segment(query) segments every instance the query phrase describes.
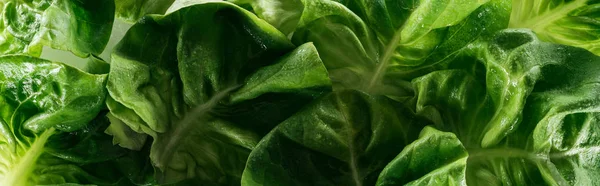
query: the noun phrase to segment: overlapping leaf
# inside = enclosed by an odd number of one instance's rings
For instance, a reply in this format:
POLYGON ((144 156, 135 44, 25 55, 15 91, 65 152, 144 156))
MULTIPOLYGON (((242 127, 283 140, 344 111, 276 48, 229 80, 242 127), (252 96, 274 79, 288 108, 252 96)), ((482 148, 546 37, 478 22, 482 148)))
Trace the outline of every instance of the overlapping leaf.
POLYGON ((24 56, 5 56, 0 58, 0 126, 0 180, 2 185, 32 185, 55 184, 114 184, 121 180, 123 175, 109 162, 127 153, 124 149, 112 145, 110 136, 104 134, 102 130, 107 126, 107 122, 103 120, 103 116, 97 116, 104 104, 106 75, 91 75, 65 65, 36 58, 24 56))
POLYGON ((296 186, 311 185, 374 185, 385 166, 409 143, 416 139, 418 132, 424 123, 420 123, 407 109, 402 109, 401 105, 388 98, 380 96, 374 97, 355 91, 348 90, 329 94, 312 103, 279 125, 265 137, 251 153, 242 178, 242 185, 292 185, 296 186))
POLYGON ((336 89, 355 89, 379 95, 385 95, 396 98, 411 95, 411 86, 406 81, 438 69, 456 68, 447 62, 468 44, 483 36, 489 36, 501 29, 506 28, 510 12, 510 2, 497 0, 485 1, 384 1, 344 0, 336 1, 328 0, 304 1, 282 0, 258 0, 249 2, 257 14, 286 33, 293 33, 291 40, 295 43, 314 42, 328 70, 336 89), (289 12, 284 16, 272 16, 276 12, 289 12))
MULTIPOLYGON (((281 33, 249 12, 230 3, 214 2, 185 7, 168 15, 147 17, 132 27, 113 54, 107 87, 111 97, 107 102, 113 116, 120 121, 114 124, 126 124, 132 131, 153 137, 150 157, 157 168, 158 183, 171 183, 184 180, 194 183, 225 185, 234 185, 238 183, 248 155, 264 134, 313 99, 330 90, 330 83, 325 69, 313 45, 309 43, 296 47, 281 33)), ((110 131, 122 146, 138 149, 144 138, 136 134, 134 139, 121 139, 124 132, 110 131)), ((111 130, 124 127, 115 126, 111 130)))
POLYGON ((415 99, 418 112, 432 121, 441 129, 454 132, 465 146, 469 154, 467 165, 467 184, 472 185, 486 184, 499 185, 513 184, 524 185, 536 185, 542 183, 550 185, 598 185, 597 173, 600 168, 598 162, 599 152, 597 131, 599 124, 597 120, 599 97, 597 93, 597 85, 600 79, 598 72, 599 57, 583 49, 567 46, 541 42, 533 33, 523 30, 506 30, 499 33, 491 39, 473 47, 475 59, 485 65, 485 81, 480 73, 464 70, 437 71, 414 81, 418 93, 415 99))

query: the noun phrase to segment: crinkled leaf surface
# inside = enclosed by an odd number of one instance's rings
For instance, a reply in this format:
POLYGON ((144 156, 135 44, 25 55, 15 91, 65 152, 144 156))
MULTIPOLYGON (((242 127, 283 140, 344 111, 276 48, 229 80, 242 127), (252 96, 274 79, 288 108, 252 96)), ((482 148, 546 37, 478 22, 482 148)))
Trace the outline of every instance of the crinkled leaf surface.
POLYGON ((396 158, 387 165, 380 175, 376 185, 381 186, 410 185, 466 185, 465 175, 466 169, 466 164, 468 155, 465 149, 454 133, 448 132, 442 132, 432 127, 427 127, 422 130, 418 139, 407 146, 404 149, 396 158))
POLYGON ((113 144, 118 144, 123 147, 129 149, 136 150, 140 150, 144 145, 148 136, 145 134, 136 132, 126 125, 123 121, 116 118, 110 113, 106 116, 109 118, 111 124, 105 131, 105 133, 114 137, 113 144))
POLYGON ((401 105, 386 97, 373 97, 360 92, 348 90, 329 94, 312 103, 279 125, 265 137, 251 153, 242 178, 242 185, 374 185, 382 169, 409 143, 415 140, 419 131, 422 126, 407 109, 402 109, 401 105))
POLYGON ((120 172, 109 163, 103 163, 114 159, 124 154, 125 150, 111 144, 111 138, 102 132, 106 126, 107 122, 96 116, 103 107, 105 98, 107 94, 105 89, 106 75, 91 75, 63 64, 26 56, 5 56, 0 58, 0 126, 0 175, 1 185, 32 185, 76 183, 81 184, 113 184, 121 179, 120 172))
POLYGON ((72 51, 76 56, 85 57, 91 54, 100 54, 104 49, 109 39, 113 23, 115 6, 114 1, 110 0, 3 0, 0 20, 0 55, 7 54, 26 54, 34 56, 41 56, 42 46, 48 46, 56 49, 72 51))
POLYGON ((417 113, 428 118, 440 129, 454 132, 464 145, 469 153, 466 172, 466 180, 469 185, 537 185, 541 184, 554 185, 598 185, 599 156, 598 119, 598 89, 600 57, 580 48, 542 42, 531 32, 524 30, 505 30, 486 41, 472 45, 474 59, 485 65, 477 70, 472 69, 437 71, 417 79, 413 81, 417 95, 415 99, 417 113))
POLYGON ((400 97, 411 95, 411 86, 406 81, 438 69, 450 68, 446 61, 453 58, 458 51, 482 36, 487 36, 507 26, 510 13, 510 2, 501 0, 479 1, 460 1, 438 0, 427 1, 345 0, 334 1, 330 0, 258 0, 250 1, 253 8, 259 16, 287 33, 293 32, 292 39, 294 43, 314 42, 328 70, 336 89, 357 89, 373 94, 400 97), (280 16, 273 16, 278 12, 288 12, 280 16), (297 6, 300 2, 304 6, 297 6))
MULTIPOLYGON (((249 12, 230 3, 212 2, 185 7, 165 16, 154 15, 146 17, 132 27, 113 54, 107 87, 110 94, 107 104, 113 116, 136 132, 151 136, 153 140, 150 155, 153 164, 157 169, 158 183, 172 183, 183 180, 198 184, 237 185, 248 155, 263 135, 313 99, 330 90, 330 81, 314 46, 310 43, 296 47, 279 31, 249 12)), ((121 145, 130 146, 135 140, 121 140, 121 145)))

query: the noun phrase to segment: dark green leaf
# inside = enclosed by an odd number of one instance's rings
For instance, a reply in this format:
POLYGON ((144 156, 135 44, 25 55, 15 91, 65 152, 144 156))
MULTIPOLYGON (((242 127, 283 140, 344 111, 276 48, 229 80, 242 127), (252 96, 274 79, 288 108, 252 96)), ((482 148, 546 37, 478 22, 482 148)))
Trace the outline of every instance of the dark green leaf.
POLYGON ((309 105, 279 125, 265 137, 251 153, 242 178, 242 185, 358 185, 374 185, 381 171, 402 149, 406 145, 416 139, 417 132, 422 126, 415 120, 408 110, 403 109, 400 105, 385 97, 374 97, 354 91, 343 91, 329 94, 309 105))
MULTIPOLYGON (((386 95, 396 99, 412 95, 411 85, 406 81, 439 69, 456 68, 448 62, 470 43, 482 37, 486 37, 507 26, 510 13, 510 1, 499 0, 481 1, 457 1, 437 0, 433 1, 347 0, 332 1, 328 0, 301 0, 303 6, 298 6, 300 0, 255 0, 250 3, 259 16, 286 33, 293 32, 292 40, 296 44, 307 42, 314 42, 328 70, 334 84, 334 89, 355 89, 378 95, 386 95), (276 12, 288 12, 283 16, 272 16, 276 12)), ((234 1, 242 3, 247 1, 234 1)))
MULTIPOLYGON (((118 125, 125 124, 130 128, 120 132, 110 131, 114 134, 122 134, 133 131, 151 136, 153 140, 150 155, 153 164, 157 169, 156 177, 161 184, 182 181, 207 185, 238 185, 248 155, 262 136, 313 99, 330 90, 330 83, 325 69, 314 46, 309 43, 296 48, 282 33, 249 12, 230 3, 212 2, 185 7, 165 16, 154 15, 146 17, 131 28, 113 54, 107 87, 112 98, 107 99, 107 104, 118 125)), ((141 138, 121 139, 124 135, 119 135, 115 138, 120 144, 129 147, 140 147, 141 138)), ((115 129, 124 126, 115 126, 109 129, 115 129)))
POLYGON ((98 113, 104 107, 106 75, 92 75, 62 64, 25 56, 5 56, 0 58, 0 116, 0 175, 1 185, 22 185, 67 184, 71 183, 84 184, 113 184, 120 180, 122 176, 110 162, 126 153, 125 149, 112 145, 110 136, 104 135, 103 131, 107 124, 106 119, 101 115, 97 117, 98 113))

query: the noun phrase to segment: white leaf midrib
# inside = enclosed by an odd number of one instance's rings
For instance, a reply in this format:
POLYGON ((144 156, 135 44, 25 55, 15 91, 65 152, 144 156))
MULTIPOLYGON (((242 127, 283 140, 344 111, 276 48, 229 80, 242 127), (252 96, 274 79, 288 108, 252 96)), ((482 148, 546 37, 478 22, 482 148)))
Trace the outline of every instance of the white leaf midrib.
MULTIPOLYGON (((380 58, 376 68, 368 83, 366 87, 366 92, 372 93, 373 86, 377 85, 382 80, 385 73, 386 69, 389 65, 396 50, 400 45, 402 32, 406 26, 406 22, 395 31, 393 36, 389 43, 385 46, 384 55, 380 58)), ((432 29, 431 27, 438 21, 440 17, 437 17, 432 23, 432 24, 428 26, 430 31, 432 29)), ((443 15, 446 10, 447 12, 448 4, 445 4, 444 10, 437 15, 443 15)), ((419 5, 427 4, 432 3, 431 1, 427 1, 419 5)), ((414 10, 408 18, 414 17, 412 15, 415 11, 414 10)))
POLYGON ((26 184, 28 179, 29 179, 29 175, 34 168, 38 159, 44 151, 45 144, 48 140, 55 132, 55 128, 50 128, 42 133, 41 135, 37 137, 30 147, 25 153, 22 158, 18 160, 17 165, 13 166, 4 178, 5 178, 0 185, 21 185, 26 184))
POLYGON ((568 13, 572 12, 572 11, 584 6, 587 0, 575 0, 575 1, 567 3, 556 8, 537 15, 530 18, 526 18, 518 17, 518 12, 514 12, 511 16, 509 24, 509 28, 529 28, 537 32, 541 32, 544 28, 558 20, 568 16, 568 13), (524 18, 527 21, 521 22, 524 18))
MULTIPOLYGON (((358 163, 357 161, 358 157, 356 153, 356 150, 354 145, 353 138, 355 135, 351 125, 349 125, 348 128, 347 141, 347 145, 349 153, 349 165, 348 165, 351 171, 352 179, 355 186, 363 186, 362 179, 358 170, 358 163)), ((346 123, 350 123, 351 122, 347 113, 349 113, 349 112, 343 103, 339 96, 336 96, 336 101, 339 108, 339 110, 343 118, 346 123)))

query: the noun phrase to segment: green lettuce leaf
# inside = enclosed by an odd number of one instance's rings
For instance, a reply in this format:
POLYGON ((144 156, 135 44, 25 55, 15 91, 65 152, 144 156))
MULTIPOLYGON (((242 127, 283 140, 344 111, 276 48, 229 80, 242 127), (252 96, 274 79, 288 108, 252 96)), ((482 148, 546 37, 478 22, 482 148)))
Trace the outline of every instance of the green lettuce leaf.
POLYGON ((43 46, 48 46, 57 49, 70 51, 74 54, 80 57, 86 57, 90 54, 100 54, 106 46, 110 36, 113 23, 115 6, 113 0, 10 0, 5 0, 0 5, 3 5, 0 17, 0 55, 9 54, 26 54, 34 56, 40 56, 43 46))
POLYGON ((85 67, 83 68, 84 70, 85 71, 92 74, 108 74, 110 69, 110 64, 99 57, 94 55, 92 55, 88 57, 87 60, 85 67))
POLYGON ((428 1, 342 0, 338 1, 326 0, 307 0, 301 1, 302 6, 298 6, 299 1, 289 0, 257 0, 250 2, 257 15, 276 26, 285 33, 293 32, 292 41, 296 44, 307 42, 314 42, 328 70, 335 89, 355 89, 377 95, 385 95, 396 98, 412 95, 411 85, 407 81, 435 70, 450 68, 446 61, 453 58, 463 48, 480 37, 492 35, 496 31, 507 27, 510 13, 510 2, 501 0, 479 1, 454 1, 442 0, 428 1), (282 16, 274 16, 279 12, 288 12, 282 16))
POLYGON ((408 144, 415 140, 422 125, 414 117, 411 112, 389 98, 380 96, 376 97, 355 91, 347 90, 329 94, 312 103, 279 125, 263 138, 250 155, 242 178, 242 185, 357 185, 374 185, 385 166, 408 144))
POLYGON ((330 80, 314 46, 310 43, 296 47, 279 31, 242 8, 227 2, 211 2, 185 7, 165 16, 153 15, 146 17, 132 27, 113 53, 107 86, 110 97, 106 100, 112 116, 121 121, 110 127, 108 132, 115 135, 115 141, 121 145, 133 149, 139 148, 143 137, 137 134, 128 139, 123 139, 127 133, 133 132, 150 136, 153 140, 149 155, 156 170, 157 182, 163 184, 174 183, 184 180, 189 184, 228 185, 238 185, 248 155, 261 138, 275 126, 315 98, 330 90, 330 80), (130 127, 119 132, 113 129, 123 128, 122 123, 130 127))
POLYGON ((170 7, 167 9, 166 13, 168 14, 176 11, 180 9, 185 7, 194 5, 199 4, 210 2, 215 2, 224 1, 226 0, 174 0, 170 7))
POLYGON ((512 10, 509 26, 512 28, 528 28, 534 31, 541 40, 579 47, 586 49, 600 56, 600 1, 596 0, 515 0, 513 3, 513 12, 512 10))
POLYGON ((0 185, 21 185, 80 184, 101 184, 105 185, 117 183, 123 177, 120 172, 111 161, 127 153, 124 149, 111 145, 111 137, 102 133, 108 123, 103 116, 98 114, 104 106, 104 100, 107 94, 105 87, 106 75, 92 75, 62 64, 26 56, 5 56, 0 58, 0 126, 0 185))
POLYGON ((296 28, 302 14, 304 8, 303 4, 301 0, 228 0, 231 2, 236 4, 245 5, 250 5, 253 12, 266 21, 278 29, 283 33, 290 36, 296 28))
POLYGON ((466 183, 470 185, 558 185, 595 185, 599 183, 598 177, 600 153, 600 139, 598 135, 598 106, 600 102, 597 92, 600 79, 600 57, 583 49, 574 47, 542 42, 532 32, 525 30, 506 30, 500 32, 494 37, 470 46, 472 52, 470 58, 462 58, 476 61, 484 65, 472 69, 436 71, 412 81, 418 94, 414 99, 416 113, 431 120, 438 129, 455 133, 469 153, 466 172, 466 183))
POLYGON ((113 144, 117 144, 125 148, 135 150, 140 150, 144 145, 148 136, 142 133, 135 132, 122 121, 118 119, 109 113, 107 116, 109 118, 111 125, 106 129, 105 133, 109 135, 114 136, 113 144))
POLYGON ((442 132, 432 127, 425 127, 420 134, 419 139, 405 147, 403 151, 391 162, 387 165, 380 175, 376 185, 378 186, 413 185, 466 185, 465 175, 467 159, 468 155, 465 149, 454 133, 448 132, 442 132))
POLYGON ((144 16, 150 14, 164 14, 171 5, 175 0, 115 0, 116 12, 116 17, 117 17, 125 21, 133 23, 137 21, 144 16))
POLYGON ((116 16, 122 20, 130 23, 134 23, 138 21, 145 16, 151 14, 168 14, 185 7, 208 2, 212 2, 225 1, 223 0, 118 0, 115 1, 116 7, 116 16))

